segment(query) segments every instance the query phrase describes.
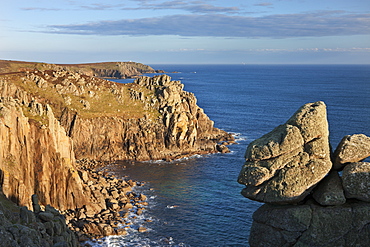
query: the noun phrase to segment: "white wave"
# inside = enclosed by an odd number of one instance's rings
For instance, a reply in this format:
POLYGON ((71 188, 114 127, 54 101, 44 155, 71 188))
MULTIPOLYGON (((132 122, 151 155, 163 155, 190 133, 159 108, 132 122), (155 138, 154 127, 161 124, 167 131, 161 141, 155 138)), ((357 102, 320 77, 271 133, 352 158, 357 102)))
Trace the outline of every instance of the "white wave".
POLYGON ((231 133, 233 137, 234 137, 236 142, 245 141, 249 139, 247 136, 243 135, 241 134, 243 133, 231 133))

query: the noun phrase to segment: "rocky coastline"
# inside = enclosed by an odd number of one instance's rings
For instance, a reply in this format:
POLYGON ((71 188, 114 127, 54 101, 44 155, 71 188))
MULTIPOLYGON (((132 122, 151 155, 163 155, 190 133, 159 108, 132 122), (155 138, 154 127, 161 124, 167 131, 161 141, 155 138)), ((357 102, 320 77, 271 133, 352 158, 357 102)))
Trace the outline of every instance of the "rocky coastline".
POLYGON ((277 127, 269 133, 250 143, 246 151, 244 164, 237 181, 246 186, 242 191, 242 195, 250 199, 266 203, 253 214, 253 221, 249 241, 251 247, 262 246, 369 246, 370 239, 370 163, 362 161, 370 156, 370 138, 363 134, 345 135, 333 153, 329 141, 329 132, 326 114, 326 105, 322 102, 304 104, 286 123, 277 127))
POLYGON ((76 162, 78 172, 82 179, 85 186, 91 190, 94 197, 106 203, 98 211, 94 208, 85 205, 80 208, 69 209, 60 211, 49 205, 40 205, 38 197, 35 193, 30 199, 32 206, 31 211, 25 206, 21 207, 8 200, 2 192, 0 196, 0 240, 3 246, 36 246, 66 246, 70 247, 79 246, 90 246, 90 243, 98 242, 102 237, 113 235, 127 235, 127 228, 134 229, 139 232, 144 232, 148 230, 145 224, 151 223, 151 219, 146 219, 139 225, 134 225, 128 218, 130 213, 136 215, 131 217, 141 216, 148 206, 146 195, 134 191, 135 186, 143 186, 145 183, 124 179, 118 178, 101 170, 110 163, 83 159, 76 162))
POLYGON ((0 188, 4 196, 1 206, 14 203, 11 214, 8 209, 0 208, 0 215, 6 215, 0 223, 0 239, 11 246, 76 246, 79 241, 110 235, 124 235, 128 226, 142 232, 146 230, 145 225, 132 226, 125 220, 128 212, 138 215, 145 210, 147 203, 145 195, 135 193, 134 187, 143 183, 113 177, 98 169, 117 160, 170 160, 191 155, 220 152, 228 152, 226 145, 234 143, 232 135, 214 127, 214 124, 197 104, 194 95, 183 90, 183 85, 178 81, 173 81, 166 75, 151 77, 140 77, 134 83, 120 84, 89 75, 91 63, 87 69, 80 66, 77 70, 58 65, 21 63, 9 64, 0 63, 1 70, 0 77, 0 188), (23 224, 20 217, 21 212, 32 209, 27 214, 30 220, 23 224), (11 231, 14 227, 21 230, 23 237, 11 231), (12 214, 19 215, 12 219, 12 214), (58 220, 63 223, 54 223, 58 220))

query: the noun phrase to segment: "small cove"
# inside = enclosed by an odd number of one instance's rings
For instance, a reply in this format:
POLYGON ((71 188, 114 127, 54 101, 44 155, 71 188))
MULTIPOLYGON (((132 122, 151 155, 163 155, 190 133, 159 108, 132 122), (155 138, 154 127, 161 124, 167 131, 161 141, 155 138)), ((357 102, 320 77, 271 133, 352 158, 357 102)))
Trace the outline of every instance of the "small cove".
POLYGON ((118 176, 127 176, 132 179, 147 182, 141 189, 148 196, 150 205, 142 216, 153 220, 145 224, 149 231, 143 233, 132 231, 128 236, 109 238, 101 246, 248 246, 247 244, 253 213, 261 204, 242 197, 239 191, 244 187, 235 182, 243 162, 244 151, 250 142, 283 123, 303 104, 320 100, 324 101, 327 106, 331 142, 334 149, 344 135, 362 133, 370 136, 370 66, 362 65, 297 65, 275 66, 263 65, 259 66, 249 65, 165 65, 152 67, 169 71, 180 71, 169 75, 175 80, 181 80, 186 90, 194 93, 198 100, 198 104, 215 123, 215 126, 235 134, 239 144, 229 146, 231 153, 196 156, 170 162, 159 161, 145 162, 120 162, 116 165, 107 167, 107 169, 118 176))

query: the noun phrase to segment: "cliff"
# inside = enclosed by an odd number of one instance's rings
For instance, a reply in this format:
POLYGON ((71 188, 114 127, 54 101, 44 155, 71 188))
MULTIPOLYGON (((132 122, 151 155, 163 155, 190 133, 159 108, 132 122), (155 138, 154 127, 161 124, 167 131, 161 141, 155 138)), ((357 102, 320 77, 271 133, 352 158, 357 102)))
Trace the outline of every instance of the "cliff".
MULTIPOLYGON (((111 84, 112 97, 117 98, 116 102, 103 108, 116 111, 116 113, 92 118, 87 118, 70 108, 66 108, 62 111, 60 121, 74 141, 75 153, 78 159, 85 158, 105 160, 151 160, 179 158, 194 154, 211 153, 219 151, 216 143, 223 141, 232 140, 231 136, 220 130, 213 127, 213 123, 197 105, 195 96, 191 93, 182 90, 183 86, 180 82, 172 81, 169 76, 164 75, 152 78, 142 77, 129 85, 111 84), (129 118, 129 114, 137 116, 129 118), (131 111, 131 113, 124 113, 124 111, 131 111)), ((94 95, 90 100, 94 102, 94 95)))
POLYGON ((41 70, 63 70, 77 73, 85 75, 98 77, 105 78, 110 78, 123 79, 136 77, 141 75, 144 73, 149 73, 164 72, 162 71, 157 71, 150 67, 150 66, 139 63, 133 62, 107 62, 97 63, 75 64, 52 64, 32 62, 13 61, 5 60, 0 60, 0 73, 6 73, 30 71, 41 70))
POLYGON ((369 246, 370 242, 370 163, 360 161, 370 156, 370 137, 360 134, 345 136, 333 154, 329 140, 329 132, 326 114, 326 106, 322 101, 304 105, 284 124, 249 144, 245 156, 246 160, 239 175, 238 182, 247 186, 242 191, 242 195, 248 198, 266 203, 253 214, 253 222, 249 242, 250 246, 369 246))
MULTIPOLYGON (((150 67, 134 63, 117 63, 66 65, 0 61, 0 189, 6 198, 25 208, 15 210, 28 219, 25 226, 21 226, 21 215, 12 223, 8 218, 1 218, 5 211, 0 208, 0 231, 5 242, 12 246, 16 242, 30 246, 75 245, 75 238, 67 231, 58 231, 67 223, 70 228, 79 233, 80 241, 85 233, 88 237, 116 234, 125 234, 125 230, 115 227, 127 223, 118 212, 132 210, 142 212, 146 204, 144 195, 136 195, 130 192, 135 183, 112 178, 103 173, 92 170, 86 166, 86 160, 91 159, 103 161, 110 161, 119 159, 130 160, 173 159, 200 153, 227 152, 227 148, 223 142, 234 140, 231 135, 214 127, 213 123, 196 103, 195 95, 183 90, 183 85, 177 81, 172 81, 169 76, 144 77, 137 79, 134 83, 122 84, 104 80, 94 76, 123 78, 154 71, 150 67), (64 212, 68 220, 55 224, 58 216, 52 207, 64 212), (42 234, 33 236, 34 229, 44 229, 42 234), (31 201, 31 197, 38 197, 38 202, 31 201), (47 209, 51 212, 40 211, 40 207, 47 209), (23 229, 19 234, 13 229, 23 229), (79 165, 76 159, 85 161, 79 165), (34 209, 33 213, 27 209, 34 209)), ((138 226, 139 231, 144 231, 146 227, 138 226)))
MULTIPOLYGON (((196 96, 182 90, 183 86, 180 82, 175 82, 165 75, 152 78, 146 77, 139 79, 134 83, 121 84, 93 77, 61 68, 57 70, 32 70, 9 72, 0 75, 0 184, 5 196, 20 205, 31 208, 30 196, 37 194, 42 205, 49 204, 61 210, 87 207, 92 210, 106 207, 104 198, 97 198, 81 179, 82 175, 77 172, 75 160, 85 158, 104 160, 126 159, 131 160, 170 159, 201 153, 210 153, 224 150, 224 146, 216 143, 233 139, 230 135, 223 131, 213 127, 213 123, 196 104, 196 96)), ((48 68, 49 64, 42 67, 48 68)))

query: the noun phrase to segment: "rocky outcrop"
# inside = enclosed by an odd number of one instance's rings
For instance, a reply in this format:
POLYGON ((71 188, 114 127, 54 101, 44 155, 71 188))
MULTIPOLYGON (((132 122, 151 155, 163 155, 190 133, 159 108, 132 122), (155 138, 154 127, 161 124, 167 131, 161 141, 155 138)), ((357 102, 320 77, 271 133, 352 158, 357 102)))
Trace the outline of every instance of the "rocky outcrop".
POLYGON ((127 180, 119 179, 107 173, 103 170, 97 171, 96 166, 101 166, 100 162, 88 160, 79 160, 77 166, 81 177, 85 186, 91 190, 93 196, 103 203, 99 211, 97 211, 87 205, 80 208, 66 210, 64 213, 66 216, 66 221, 70 229, 77 232, 80 241, 99 238, 111 235, 127 235, 127 228, 144 229, 143 223, 150 221, 146 219, 140 224, 134 224, 127 215, 132 214, 137 216, 141 215, 148 205, 146 196, 140 193, 133 192, 133 187, 145 185, 144 183, 127 180))
POLYGON ((140 63, 132 62, 106 62, 98 63, 76 64, 52 64, 32 62, 13 61, 7 60, 0 60, 0 73, 8 73, 24 71, 39 71, 51 70, 58 71, 67 71, 80 74, 82 75, 93 76, 104 78, 113 78, 120 79, 133 78, 141 75, 144 73, 163 73, 163 71, 155 70, 149 66, 140 63))
POLYGON ((211 153, 218 152, 221 148, 215 144, 220 142, 233 140, 232 136, 214 127, 213 123, 203 111, 196 104, 196 97, 191 93, 183 91, 183 84, 177 81, 172 81, 168 75, 152 77, 144 77, 137 79, 130 89, 130 98, 135 102, 143 104, 143 108, 148 110, 143 117, 126 119, 126 116, 111 116, 91 118, 80 118, 77 112, 65 109, 61 115, 60 120, 74 142, 74 151, 78 159, 84 158, 106 160, 151 160, 179 158, 194 154, 211 153), (157 112, 155 117, 150 116, 151 112, 157 112))
POLYGON ((33 212, 27 209, 27 207, 19 207, 7 200, 1 192, 0 197, 0 245, 6 247, 20 247, 24 246, 37 247, 41 246, 48 247, 66 246, 71 247, 79 246, 76 234, 67 228, 65 217, 54 208, 47 204, 43 211, 38 203, 36 194, 32 197, 34 208, 33 212))
POLYGON ((308 103, 300 108, 285 124, 278 127, 271 132, 250 143, 246 152, 246 162, 239 175, 238 182, 247 185, 242 194, 248 198, 266 203, 253 214, 253 222, 249 242, 250 246, 368 246, 370 242, 370 182, 370 163, 364 162, 357 162, 369 157, 369 137, 362 135, 345 136, 332 155, 330 152, 325 106, 324 102, 308 103), (343 170, 341 174, 336 170, 343 170))
POLYGON ((343 180, 343 186, 345 194, 347 198, 354 198, 363 201, 370 202, 370 163, 366 162, 358 162, 356 163, 350 163, 344 167, 342 178, 343 180))
POLYGON ((258 246, 263 247, 294 246, 368 246, 370 242, 370 208, 368 203, 358 201, 344 204, 340 206, 332 206, 322 207, 314 203, 308 203, 301 205, 274 205, 266 204, 260 207, 253 215, 253 222, 250 234, 249 245, 252 247, 258 246))
MULTIPOLYGON (((119 212, 133 210, 140 215, 145 207, 145 196, 132 193, 133 182, 114 179, 104 174, 84 169, 77 165, 76 159, 86 158, 107 161, 119 159, 132 160, 173 159, 200 153, 227 152, 224 141, 233 142, 232 136, 225 132, 214 127, 213 123, 196 103, 196 99, 193 94, 183 91, 183 85, 164 75, 151 78, 145 76, 134 83, 122 84, 90 76, 82 71, 84 66, 79 67, 80 73, 61 67, 55 69, 54 65, 38 64, 32 69, 28 68, 28 64, 21 64, 27 67, 19 71, 0 74, 0 188, 9 200, 33 210, 50 228, 54 221, 49 212, 43 213, 39 210, 48 205, 62 211, 68 216, 67 221, 71 229, 81 232, 90 237, 125 233, 125 229, 111 226, 124 223, 119 212), (34 193, 38 198, 38 202, 29 200, 34 193), (47 70, 35 70, 42 67, 47 70)), ((144 226, 137 226, 140 232, 146 231, 144 226)))
POLYGON ((271 203, 294 203, 303 200, 320 180, 323 179, 330 170, 332 166, 330 155, 328 123, 326 116, 326 105, 322 102, 315 102, 317 103, 307 104, 302 107, 283 125, 279 126, 269 133, 251 143, 248 147, 245 156, 246 161, 239 176, 238 182, 247 185, 242 194, 246 197, 254 200, 271 203))
POLYGON ((5 195, 17 204, 31 208, 31 203, 29 199, 33 194, 37 194, 44 205, 50 204, 62 210, 69 208, 82 207, 89 199, 88 195, 85 195, 82 185, 74 165, 74 157, 72 141, 65 133, 48 105, 38 105, 39 111, 41 110, 43 114, 37 116, 42 123, 30 119, 23 114, 22 105, 12 98, 3 98, 0 102, 0 161, 1 187, 5 195))

